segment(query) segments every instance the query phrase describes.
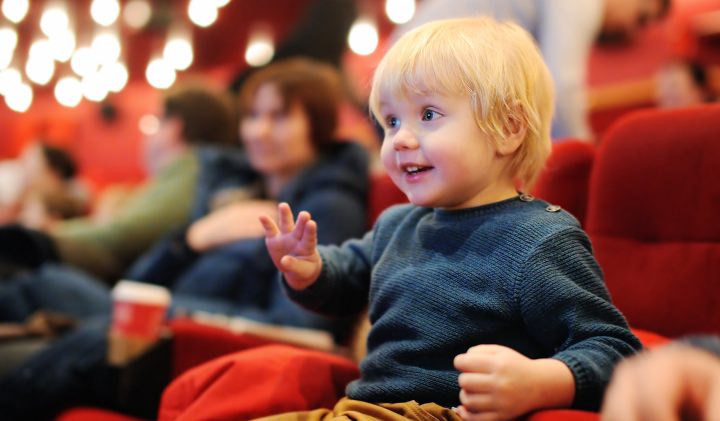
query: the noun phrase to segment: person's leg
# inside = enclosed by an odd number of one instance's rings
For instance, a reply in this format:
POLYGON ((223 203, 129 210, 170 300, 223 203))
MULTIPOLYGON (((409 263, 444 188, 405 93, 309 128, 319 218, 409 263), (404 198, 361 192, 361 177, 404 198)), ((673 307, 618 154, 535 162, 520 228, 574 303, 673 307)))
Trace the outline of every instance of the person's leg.
POLYGON ((13 370, 0 379, 0 413, 4 420, 29 419, 37 420, 50 419, 63 409, 81 403, 94 405, 107 406, 112 402, 116 381, 113 377, 114 372, 105 362, 107 351, 107 337, 108 318, 99 318, 88 322, 76 330, 60 338, 13 370))
POLYGON ((35 312, 41 310, 60 313, 81 319, 109 313, 111 306, 111 298, 107 287, 99 281, 84 273, 68 266, 55 264, 47 264, 42 266, 37 270, 0 283, 0 321, 11 322, 23 322, 35 312))

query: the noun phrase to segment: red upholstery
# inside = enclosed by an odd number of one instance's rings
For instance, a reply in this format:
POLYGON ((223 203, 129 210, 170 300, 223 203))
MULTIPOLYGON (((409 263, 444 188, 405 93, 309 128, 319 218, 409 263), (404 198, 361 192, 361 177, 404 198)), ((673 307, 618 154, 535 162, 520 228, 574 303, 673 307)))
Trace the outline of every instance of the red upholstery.
POLYGON ((345 385, 359 375, 355 363, 345 358, 317 351, 305 350, 282 345, 273 345, 227 355, 190 370, 177 379, 165 390, 158 417, 160 421, 210 419, 215 421, 249 419, 265 415, 314 408, 331 407, 344 393, 345 385))
POLYGON ((274 341, 247 334, 238 334, 223 328, 200 324, 187 319, 176 319, 169 322, 173 333, 172 356, 172 376, 176 377, 193 367, 217 357, 233 352, 274 343, 274 341))
POLYGON ((662 346, 667 344, 671 342, 671 339, 656 333, 648 331, 642 329, 632 328, 633 333, 636 335, 645 348, 652 348, 662 346))
POLYGON ((375 221, 382 211, 391 206, 400 203, 406 203, 408 200, 404 193, 394 184, 389 176, 383 172, 374 172, 371 176, 371 180, 368 201, 368 210, 367 214, 368 220, 368 227, 372 227, 375 221))
POLYGON ((113 412, 99 409, 92 408, 78 407, 64 412, 54 420, 59 421, 141 421, 140 419, 127 416, 113 412))
POLYGON ((627 317, 632 326, 657 332, 672 337, 695 332, 720 332, 720 306, 716 305, 720 292, 720 185, 717 181, 720 156, 720 105, 677 110, 654 110, 637 112, 622 120, 607 133, 598 150, 591 179, 586 229, 592 239, 597 258, 604 270, 608 287, 616 304, 627 317))
POLYGON ((590 174, 595 156, 595 147, 590 143, 573 139, 569 139, 562 142, 554 144, 551 154, 532 191, 533 195, 553 204, 559 205, 577 218, 580 223, 584 225, 586 210, 590 174))
POLYGON ((527 421, 597 421, 600 419, 599 414, 591 412, 575 410, 547 410, 534 413, 527 418, 527 421))
POLYGON ((644 103, 629 105, 620 105, 606 109, 592 111, 589 116, 589 122, 593 133, 595 134, 596 138, 600 138, 620 119, 627 114, 639 110, 652 108, 656 106, 655 102, 649 101, 644 103))

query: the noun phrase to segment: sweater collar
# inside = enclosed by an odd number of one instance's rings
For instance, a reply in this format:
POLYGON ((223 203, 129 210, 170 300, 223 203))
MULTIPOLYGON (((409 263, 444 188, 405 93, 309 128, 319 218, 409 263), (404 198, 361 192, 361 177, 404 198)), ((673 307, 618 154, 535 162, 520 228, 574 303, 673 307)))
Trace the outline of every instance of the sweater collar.
POLYGON ((497 202, 469 208, 453 210, 434 208, 433 211, 435 219, 439 221, 448 221, 461 219, 465 219, 492 214, 504 211, 508 209, 518 208, 534 201, 535 199, 528 195, 523 194, 519 194, 514 197, 497 202))

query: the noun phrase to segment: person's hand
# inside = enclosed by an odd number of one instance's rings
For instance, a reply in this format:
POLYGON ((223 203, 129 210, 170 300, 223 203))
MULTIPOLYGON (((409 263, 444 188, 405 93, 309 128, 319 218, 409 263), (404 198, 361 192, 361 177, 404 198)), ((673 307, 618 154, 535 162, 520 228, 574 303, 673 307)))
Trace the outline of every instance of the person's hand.
POLYGON ((625 421, 648 420, 659 421, 682 420, 720 420, 720 359, 706 351, 679 344, 648 351, 623 361, 616 369, 604 400, 601 419, 605 421, 625 421))
POLYGON ((295 289, 305 289, 316 281, 322 271, 322 261, 317 250, 317 226, 308 212, 303 211, 299 213, 297 221, 293 222, 292 212, 288 203, 280 203, 278 207, 278 218, 279 226, 267 215, 260 216, 260 220, 265 231, 266 244, 271 257, 277 268, 283 273, 288 284, 295 289))
POLYGON ((574 378, 568 367, 558 360, 545 359, 533 360, 508 347, 497 345, 480 345, 470 348, 467 353, 456 356, 454 362, 455 366, 461 373, 459 377, 461 405, 455 410, 464 420, 475 421, 506 420, 513 419, 538 408, 570 406, 574 395, 574 378))

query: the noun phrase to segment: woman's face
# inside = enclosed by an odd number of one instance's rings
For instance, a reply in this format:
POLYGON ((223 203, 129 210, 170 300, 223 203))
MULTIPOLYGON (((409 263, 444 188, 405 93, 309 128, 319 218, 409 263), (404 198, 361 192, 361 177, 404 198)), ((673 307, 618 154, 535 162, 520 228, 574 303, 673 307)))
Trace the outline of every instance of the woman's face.
POLYGON ((283 99, 275 85, 269 83, 260 86, 255 95, 249 111, 243 118, 240 124, 240 135, 252 164, 255 169, 266 176, 277 177, 292 177, 312 163, 316 158, 316 151, 311 139, 310 123, 304 110, 298 102, 290 103, 285 109, 283 99))

